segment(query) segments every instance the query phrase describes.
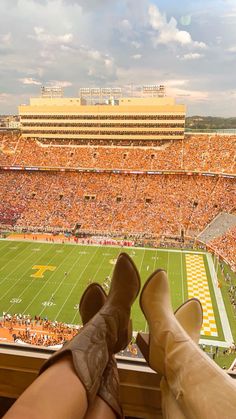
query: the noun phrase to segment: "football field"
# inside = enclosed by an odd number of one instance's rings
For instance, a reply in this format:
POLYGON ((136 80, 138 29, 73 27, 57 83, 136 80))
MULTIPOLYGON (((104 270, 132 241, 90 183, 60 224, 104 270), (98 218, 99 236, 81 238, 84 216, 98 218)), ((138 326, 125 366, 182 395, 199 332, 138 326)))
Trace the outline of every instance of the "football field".
MULTIPOLYGON (((187 298, 198 297, 203 305, 204 317, 202 332, 203 338, 219 341, 230 340, 232 337, 221 293, 217 285, 217 280, 211 255, 201 252, 137 248, 123 248, 111 246, 93 246, 65 244, 49 244, 36 241, 32 242, 1 240, 0 245, 0 317, 3 311, 12 314, 17 313, 35 315, 70 324, 80 324, 81 322, 78 309, 80 298, 87 285, 91 282, 98 282, 107 290, 117 256, 121 251, 125 251, 131 256, 139 270, 143 284, 149 276, 155 269, 163 268, 167 271, 170 283, 173 308, 175 309, 184 302, 187 298)), ((135 331, 146 330, 147 326, 137 299, 132 309, 133 327, 135 331)))

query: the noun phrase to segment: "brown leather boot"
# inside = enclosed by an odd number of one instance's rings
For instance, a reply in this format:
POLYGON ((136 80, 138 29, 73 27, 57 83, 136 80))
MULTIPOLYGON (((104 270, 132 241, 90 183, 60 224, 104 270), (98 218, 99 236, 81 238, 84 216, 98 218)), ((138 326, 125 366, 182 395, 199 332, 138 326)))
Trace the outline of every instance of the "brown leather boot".
POLYGON ((189 419, 209 419, 209 417, 216 419, 231 419, 235 418, 236 406, 236 383, 208 357, 195 343, 187 334, 175 317, 172 310, 167 277, 164 271, 160 270, 153 273, 146 283, 142 291, 140 299, 140 304, 143 312, 149 324, 150 338, 148 342, 144 341, 140 335, 139 342, 139 346, 152 369, 159 372, 164 375, 166 379, 171 391, 185 416, 189 419))
POLYGON ((110 291, 106 302, 99 312, 89 321, 79 334, 66 344, 50 358, 46 362, 41 369, 40 374, 42 372, 66 354, 71 354, 75 372, 84 386, 87 394, 88 404, 93 402, 99 388, 102 378, 103 373, 111 356, 126 347, 131 338, 129 335, 129 322, 131 307, 139 292, 140 286, 140 279, 139 274, 131 258, 126 253, 121 253, 118 258, 115 266, 112 278, 110 291))
MULTIPOLYGON (((109 360, 107 365, 104 371, 99 389, 97 395, 105 401, 111 408, 119 419, 123 418, 122 408, 120 402, 119 387, 119 378, 116 361, 113 355, 109 360)), ((97 283, 93 283, 88 286, 82 296, 80 303, 79 310, 81 317, 83 325, 85 325, 101 308, 105 303, 107 299, 107 295, 101 286, 97 283)))
MULTIPOLYGON (((199 300, 194 298, 188 300, 179 307, 175 312, 175 317, 183 328, 195 343, 198 344, 200 338, 200 334, 203 320, 203 313, 201 304, 199 300)), ((174 419, 185 419, 186 417, 182 411, 177 401, 172 393, 165 377, 163 376, 160 382, 160 386, 162 397, 162 410, 163 418, 174 419)))

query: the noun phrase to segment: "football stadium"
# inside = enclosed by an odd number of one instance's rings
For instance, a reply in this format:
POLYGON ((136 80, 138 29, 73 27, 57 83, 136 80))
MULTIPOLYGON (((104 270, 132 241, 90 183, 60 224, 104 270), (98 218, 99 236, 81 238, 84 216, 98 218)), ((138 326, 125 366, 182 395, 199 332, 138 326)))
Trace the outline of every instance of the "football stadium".
MULTIPOLYGON (((185 133, 185 105, 175 103, 174 99, 166 96, 164 86, 144 86, 144 97, 119 97, 119 89, 113 92, 108 89, 81 89, 79 98, 62 98, 58 89, 42 89, 41 97, 31 98, 29 104, 19 106, 20 129, 1 129, 0 134, 0 341, 6 358, 1 368, 6 384, 5 397, 16 398, 32 380, 47 354, 60 347, 78 333, 83 326, 79 310, 80 299, 88 284, 99 283, 108 294, 114 269, 120 253, 127 252, 140 273, 142 287, 155 269, 164 269, 168 275, 173 309, 177 310, 187 299, 198 298, 204 313, 199 346, 216 362, 233 374, 236 346, 236 182, 236 135, 216 133, 185 133), (15 368, 17 356, 23 349, 26 362, 15 368), (18 384, 13 393, 8 387, 14 376, 18 384)), ((120 372, 124 390, 122 398, 126 414, 138 417, 152 417, 154 411, 160 412, 160 395, 155 399, 155 378, 148 369, 144 370, 145 361, 134 340, 139 332, 148 332, 148 325, 137 299, 132 307, 133 338, 129 346, 118 354, 120 372), (128 368, 147 374, 140 388, 150 397, 149 406, 129 401, 136 398, 137 377, 133 378, 131 396, 128 396, 127 372, 128 368)))

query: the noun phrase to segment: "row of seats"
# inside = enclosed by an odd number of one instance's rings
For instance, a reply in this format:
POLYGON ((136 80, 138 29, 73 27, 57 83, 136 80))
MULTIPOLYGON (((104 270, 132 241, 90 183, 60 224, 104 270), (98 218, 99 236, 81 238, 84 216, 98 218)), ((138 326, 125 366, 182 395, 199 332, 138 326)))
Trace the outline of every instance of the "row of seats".
POLYGON ((222 212, 231 212, 235 206, 234 191, 235 183, 234 179, 214 176, 182 175, 113 174, 109 173, 45 172, 40 171, 24 172, 1 170, 0 175, 0 223, 5 224, 7 219, 9 224, 25 227, 40 227, 43 231, 48 227, 71 229, 78 223, 82 230, 127 233, 141 233, 151 235, 180 235, 181 229, 190 235, 195 236, 218 214, 222 212))
POLYGON ((232 228, 231 228, 223 235, 212 240, 209 244, 216 252, 218 254, 230 265, 235 272, 236 272, 236 226, 232 228))
POLYGON ((106 169, 141 170, 149 171, 168 170, 185 170, 205 172, 227 173, 231 174, 236 172, 236 136, 195 135, 191 136, 186 135, 185 139, 158 143, 156 147, 102 146, 96 145, 84 146, 76 146, 67 141, 62 145, 54 141, 50 144, 44 145, 36 140, 32 139, 24 139, 18 134, 6 133, 0 133, 0 165, 41 166, 66 167, 106 169))

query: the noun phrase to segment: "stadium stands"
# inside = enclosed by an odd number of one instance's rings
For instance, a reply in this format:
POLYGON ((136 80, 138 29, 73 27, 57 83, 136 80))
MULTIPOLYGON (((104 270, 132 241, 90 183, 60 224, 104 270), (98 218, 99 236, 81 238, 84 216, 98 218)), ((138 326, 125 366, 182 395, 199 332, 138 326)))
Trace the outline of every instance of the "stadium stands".
POLYGON ((235 173, 236 169, 236 161, 235 157, 236 143, 236 136, 203 135, 195 136, 186 136, 183 141, 164 142, 161 146, 158 141, 156 147, 118 146, 112 146, 110 142, 107 146, 95 145, 79 146, 72 145, 66 140, 62 146, 60 143, 44 144, 32 139, 25 140, 17 135, 14 137, 8 133, 0 133, 0 165, 40 166, 59 167, 72 167, 104 169, 145 170, 180 170, 223 173, 235 173))
MULTIPOLYGON (((169 236, 180 237, 183 230, 186 236, 194 238, 221 212, 235 213, 235 201, 234 197, 236 164, 235 154, 236 146, 236 137, 224 135, 186 135, 184 140, 176 141, 156 142, 156 146, 127 146, 125 140, 118 146, 114 146, 111 139, 106 145, 91 141, 86 145, 75 145, 75 142, 54 140, 50 142, 31 139, 23 139, 20 134, 4 131, 0 133, 0 226, 10 228, 14 227, 45 231, 54 229, 63 230, 73 230, 78 223, 82 231, 93 233, 117 233, 127 235, 151 236, 155 237, 169 236)), ((224 247, 223 254, 227 249, 226 240, 231 240, 228 234, 226 238, 213 241, 213 245, 224 247)), ((235 257, 234 253, 227 258, 232 262, 235 257)))
POLYGON ((2 225, 8 219, 10 224, 25 227, 37 227, 46 232, 48 227, 62 229, 73 229, 76 223, 80 224, 82 230, 89 232, 98 231, 129 234, 180 235, 181 228, 190 235, 195 236, 221 211, 231 212, 234 207, 233 191, 234 179, 227 178, 181 175, 165 175, 94 173, 59 172, 17 171, 0 171, 0 215, 2 225))
POLYGON ((213 240, 209 243, 210 247, 223 259, 231 266, 234 271, 236 271, 236 226, 227 231, 224 235, 213 240))

